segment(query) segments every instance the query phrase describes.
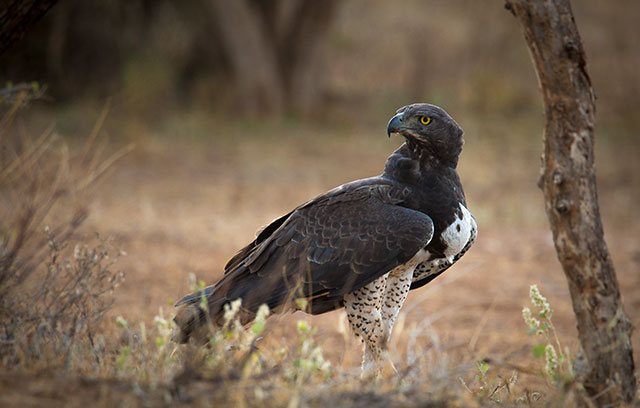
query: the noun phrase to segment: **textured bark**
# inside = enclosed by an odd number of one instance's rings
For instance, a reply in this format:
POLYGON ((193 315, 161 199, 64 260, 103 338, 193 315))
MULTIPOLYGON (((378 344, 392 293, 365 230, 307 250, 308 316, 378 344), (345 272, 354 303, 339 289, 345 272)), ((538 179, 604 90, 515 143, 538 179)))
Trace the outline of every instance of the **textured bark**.
POLYGON ((56 2, 56 0, 3 0, 0 4, 0 54, 4 53, 11 45, 23 37, 24 35, 38 19, 44 15, 56 2))
POLYGON ((598 406, 616 405, 633 400, 636 388, 630 338, 632 326, 623 308, 614 267, 604 239, 597 198, 594 159, 594 132, 595 98, 586 66, 585 54, 573 16, 569 0, 506 0, 506 6, 520 22, 533 59, 544 101, 545 125, 543 136, 544 149, 540 186, 544 192, 546 212, 550 223, 557 255, 567 278, 584 359, 577 372, 588 393, 598 406))

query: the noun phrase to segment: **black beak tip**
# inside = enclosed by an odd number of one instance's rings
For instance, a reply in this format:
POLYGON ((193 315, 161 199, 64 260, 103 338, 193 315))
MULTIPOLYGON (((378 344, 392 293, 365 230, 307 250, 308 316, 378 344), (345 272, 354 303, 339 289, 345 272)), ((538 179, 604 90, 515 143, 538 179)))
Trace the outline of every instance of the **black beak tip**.
POLYGON ((390 137, 392 133, 398 133, 402 130, 402 126, 403 114, 401 113, 396 115, 389 121, 387 129, 387 133, 388 137, 390 137))

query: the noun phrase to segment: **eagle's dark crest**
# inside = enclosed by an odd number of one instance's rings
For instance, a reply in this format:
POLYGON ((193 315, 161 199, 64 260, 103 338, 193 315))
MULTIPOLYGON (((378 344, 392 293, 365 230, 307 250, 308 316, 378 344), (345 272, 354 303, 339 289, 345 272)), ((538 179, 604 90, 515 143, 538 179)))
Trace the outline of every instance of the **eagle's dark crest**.
POLYGON ((184 342, 208 321, 217 322, 222 317, 224 305, 238 298, 242 299, 242 320, 250 321, 260 305, 267 304, 272 311, 295 310, 299 298, 307 299, 305 312, 317 314, 345 307, 352 329, 364 341, 365 349, 363 368, 378 367, 386 351, 386 346, 398 313, 410 289, 418 288, 434 279, 462 256, 474 241, 477 229, 475 220, 466 207, 465 197, 456 169, 463 144, 463 130, 442 108, 428 104, 414 104, 399 109, 388 125, 387 134, 400 133, 406 142, 389 157, 382 175, 347 183, 313 199, 274 221, 261 231, 254 241, 238 252, 225 266, 225 273, 220 281, 202 291, 185 296, 176 305, 187 305, 177 314, 176 321, 180 329, 180 340, 184 342), (199 306, 203 293, 208 303, 208 314, 199 306))

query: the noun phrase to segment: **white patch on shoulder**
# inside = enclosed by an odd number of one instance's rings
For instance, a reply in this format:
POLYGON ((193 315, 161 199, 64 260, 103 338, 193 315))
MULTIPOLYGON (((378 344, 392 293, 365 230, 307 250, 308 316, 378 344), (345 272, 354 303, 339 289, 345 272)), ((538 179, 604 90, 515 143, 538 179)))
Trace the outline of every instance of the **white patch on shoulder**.
POLYGON ((445 243, 447 247, 444 252, 446 258, 451 262, 453 262, 453 257, 460 252, 471 238, 472 231, 477 229, 476 221, 466 207, 461 202, 460 204, 461 216, 458 216, 454 222, 442 232, 441 238, 445 243))

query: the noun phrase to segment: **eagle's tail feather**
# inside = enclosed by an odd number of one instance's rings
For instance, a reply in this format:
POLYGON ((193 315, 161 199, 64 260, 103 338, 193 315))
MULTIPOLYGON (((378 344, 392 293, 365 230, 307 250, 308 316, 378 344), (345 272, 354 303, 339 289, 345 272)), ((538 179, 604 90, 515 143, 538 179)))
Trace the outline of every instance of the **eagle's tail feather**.
POLYGON ((182 306, 177 312, 174 320, 179 330, 172 340, 182 343, 187 343, 191 337, 198 342, 202 343, 206 342, 206 331, 211 323, 217 323, 222 308, 210 302, 210 296, 216 285, 211 285, 201 290, 186 295, 175 304, 176 307, 182 306), (206 305, 203 305, 203 299, 206 305))
POLYGON ((194 292, 186 295, 179 300, 175 305, 176 307, 185 304, 191 304, 196 303, 201 301, 202 297, 208 298, 210 294, 211 294, 213 290, 215 285, 211 285, 199 291, 194 292))
POLYGON ((194 338, 197 342, 204 343, 206 340, 205 332, 209 318, 208 317, 208 313, 196 304, 186 304, 185 306, 178 310, 174 319, 178 329, 173 338, 174 341, 183 344, 188 342, 190 338, 194 338))

